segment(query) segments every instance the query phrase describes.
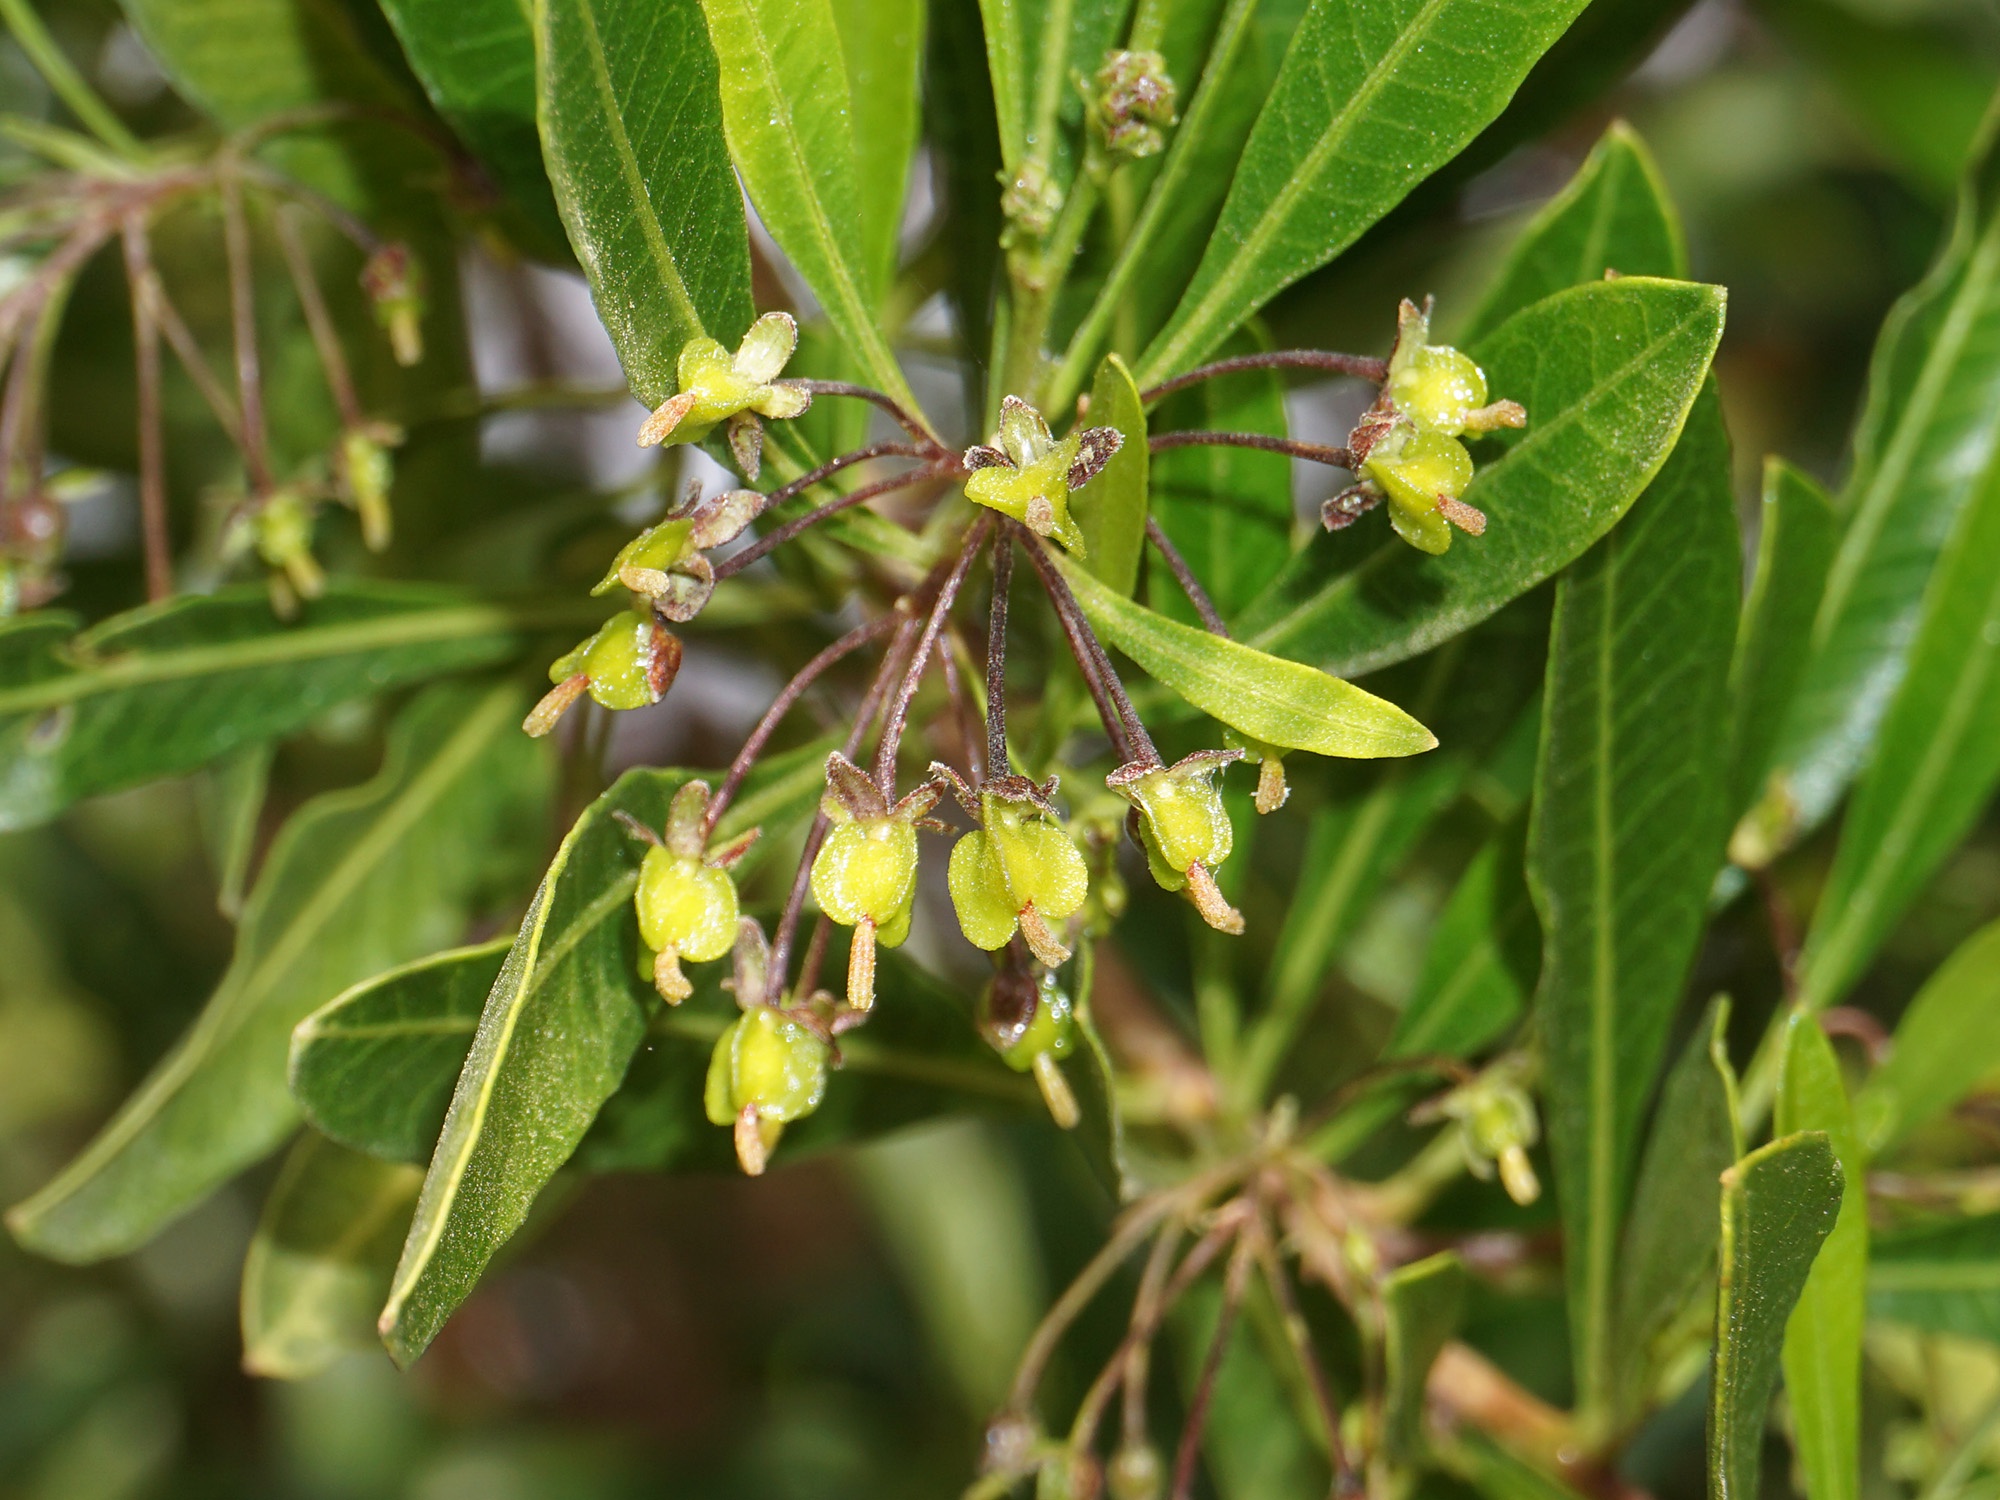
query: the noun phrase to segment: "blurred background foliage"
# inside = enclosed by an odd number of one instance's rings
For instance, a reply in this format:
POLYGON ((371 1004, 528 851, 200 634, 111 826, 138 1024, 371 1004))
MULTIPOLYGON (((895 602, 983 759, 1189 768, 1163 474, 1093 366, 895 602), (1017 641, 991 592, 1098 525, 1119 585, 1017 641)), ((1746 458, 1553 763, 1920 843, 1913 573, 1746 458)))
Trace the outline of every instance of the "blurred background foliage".
MULTIPOLYGON (((606 1175, 561 1184, 419 1367, 402 1377, 373 1349, 298 1384, 259 1381, 239 1369, 237 1278, 272 1162, 132 1257, 83 1270, 33 1260, 0 1236, 0 1495, 28 1500, 224 1497, 605 1500, 632 1495, 828 1499, 954 1494, 1033 1319, 1100 1241, 1111 1206, 1073 1149, 1048 1124, 960 1121, 786 1166, 767 1179, 606 1175)), ((1519 107, 1464 164, 1270 309, 1265 321, 1289 344, 1376 349, 1392 297, 1435 290, 1448 325, 1513 227, 1565 182, 1612 117, 1627 117, 1650 144, 1686 222, 1693 275, 1731 289, 1719 366, 1748 522, 1759 455, 1774 451, 1834 480, 1882 315, 1934 251, 1965 150, 2000 76, 2000 12, 1984 0, 1595 1, 1583 23, 1602 66, 1532 78, 1519 107)), ((48 827, 0 836, 0 1201, 18 1200, 59 1166, 185 1027, 227 963, 232 933, 216 909, 219 808, 192 779, 85 803, 48 827)), ((483 423, 476 475, 453 467, 469 450, 474 420, 433 422, 404 465, 434 465, 486 525, 442 564, 490 579, 522 545, 574 544, 580 576, 603 551, 605 496, 642 480, 624 411, 504 414, 483 423), (578 497, 558 524, 515 503, 555 492, 578 497)), ((475 374, 488 394, 537 379, 618 379, 579 278, 471 246, 460 275, 475 374)), ((1871 1332, 1869 1495, 1930 1469, 1937 1435, 1971 1419, 2000 1387, 2000 1358, 1983 1345, 1871 1332)), ((1377 1042, 1414 981, 1426 934, 1480 830, 1445 819, 1380 890, 1343 951, 1327 1006, 1355 1041, 1377 1042)), ((78 287, 55 372, 53 448, 78 465, 129 472, 133 400, 124 289, 109 258, 78 287)), ((2000 823, 1989 814, 1888 943, 1855 1002, 1886 1025, 1957 942, 2000 909, 2000 823)), ((143 136, 192 123, 112 0, 46 0, 38 8, 68 54, 143 136)), ((640 714, 611 759, 721 760, 772 686, 723 645, 676 690, 674 722, 640 714)), ((1466 1338, 1551 1401, 1568 1395, 1559 1285, 1527 1277, 1513 1297, 1475 1289, 1466 1338)), ((70 607, 96 615, 137 592, 136 509, 129 487, 107 479, 71 505, 70 607)), ((1760 916, 1746 901, 1716 921, 1691 993, 1732 992, 1738 1055, 1759 1036, 1780 992, 1760 916)), ((262 819, 268 835, 309 788, 367 777, 382 727, 370 710, 347 708, 284 745, 262 819)), ((1701 1491, 1699 1385, 1633 1444, 1626 1471, 1663 1500, 1701 1491)), ((1243 1496, 1285 1493, 1285 1448, 1246 1429, 1228 1488, 1243 1496)), ((0 97, 16 113, 62 118, 26 60, 0 40, 0 97)), ((274 404, 303 451, 325 439, 303 361, 290 403, 280 358, 274 404)), ((1432 1217, 1463 1230, 1478 1211, 1532 1231, 1554 1220, 1471 1192, 1447 1194, 1432 1217)), ((1185 1003, 1188 965, 1179 922, 1161 922, 1147 977, 1185 1003)), ((1782 868, 1804 910, 1830 856, 1831 830, 1782 868)), ((175 443, 176 490, 193 491, 226 456, 175 443)), ((1296 1066, 1339 1077, 1343 1033, 1324 1026, 1296 1066)), ((1115 1337, 1114 1310, 1076 1341, 1073 1388, 1115 1337)), ((380 14, 349 0, 359 31, 389 68, 402 66, 380 14)), ((1343 392, 1306 389, 1294 400, 1338 404, 1343 392)), ((219 324, 222 309, 188 305, 191 321, 219 324)), ((0 175, 25 167, 0 143, 0 175)))

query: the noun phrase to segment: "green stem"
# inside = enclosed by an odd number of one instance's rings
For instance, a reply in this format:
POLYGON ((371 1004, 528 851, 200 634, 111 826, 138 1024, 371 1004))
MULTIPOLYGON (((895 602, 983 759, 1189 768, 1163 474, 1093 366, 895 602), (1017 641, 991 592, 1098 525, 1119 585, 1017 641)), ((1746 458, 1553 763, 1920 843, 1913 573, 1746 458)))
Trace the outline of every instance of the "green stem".
POLYGON ((139 141, 75 69, 26 0, 0 0, 0 13, 24 53, 76 119, 109 148, 129 158, 139 158, 145 153, 139 141))
POLYGON ((1200 142, 1224 95, 1223 84, 1247 38, 1258 0, 1232 0, 1220 23, 1203 75, 1132 232, 1123 244, 1109 277, 1074 336, 1049 388, 1047 398, 1050 409, 1066 405, 1079 393, 1120 305, 1125 302, 1182 183, 1194 168, 1194 143, 1200 142))

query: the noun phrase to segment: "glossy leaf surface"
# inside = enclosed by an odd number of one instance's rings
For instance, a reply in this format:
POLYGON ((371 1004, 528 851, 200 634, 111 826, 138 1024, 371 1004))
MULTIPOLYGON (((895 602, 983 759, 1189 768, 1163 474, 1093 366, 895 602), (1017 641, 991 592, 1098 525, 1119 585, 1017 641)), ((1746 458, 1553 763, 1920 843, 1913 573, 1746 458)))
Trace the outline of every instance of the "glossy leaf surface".
POLYGON ((1654 1342, 1674 1321, 1714 1270, 1719 1228, 1717 1191, 1720 1177, 1742 1154, 1736 1119, 1735 1080, 1726 1051, 1727 1003, 1714 1002, 1666 1079, 1637 1176, 1619 1258, 1616 1318, 1620 1411, 1638 1412, 1656 1362, 1654 1342))
POLYGON ((1147 448, 1147 418, 1137 388, 1123 361, 1113 354, 1102 362, 1092 388, 1088 424, 1115 428, 1124 439, 1119 449, 1076 501, 1075 518, 1087 544, 1086 567, 1109 588, 1129 598, 1136 590, 1140 563, 1145 553, 1151 464, 1147 448))
POLYGON ((1475 344, 1515 313, 1558 291, 1603 278, 1608 269, 1623 275, 1685 276, 1686 253, 1681 230, 1652 157, 1633 129, 1620 120, 1608 130, 1562 192, 1538 212, 1513 245, 1464 330, 1456 337, 1475 344))
POLYGON ((18 827, 45 820, 78 799, 197 769, 246 744, 291 733, 323 710, 350 699, 507 658, 519 650, 532 619, 446 591, 406 585, 352 583, 335 586, 288 624, 275 619, 263 587, 234 589, 134 610, 79 633, 74 617, 51 611, 0 622, 0 827, 18 827))
POLYGON ((1210 245, 1172 319, 1143 355, 1137 373, 1144 386, 1197 363, 1272 295, 1340 252, 1499 113, 1526 72, 1583 7, 1574 0, 1392 0, 1314 0, 1292 38, 1285 60, 1242 154, 1210 245))
POLYGON ((1780 1135, 1808 1129, 1825 1132, 1843 1171, 1845 1185, 1837 1223, 1824 1241, 1787 1325, 1782 1354, 1784 1381, 1792 1416, 1793 1441, 1809 1500, 1852 1500, 1860 1488, 1860 1401, 1864 1292, 1869 1246, 1865 1160, 1837 1058, 1815 1016, 1801 1011, 1790 1018, 1773 1127, 1780 1135))
POLYGON ((1363 758, 1416 754, 1435 746, 1436 738, 1400 708, 1329 674, 1168 619, 1112 592, 1072 563, 1062 567, 1094 629, 1156 679, 1196 707, 1245 734, 1275 746, 1337 756, 1363 758))
POLYGON ((1816 481, 1780 459, 1767 459, 1764 472, 1757 554, 1738 635, 1731 690, 1733 702, 1731 813, 1738 814, 1757 800, 1782 724, 1807 663, 1812 627, 1840 531, 1831 503, 1816 481))
POLYGON ((1593 1402, 1612 1399, 1612 1306, 1617 1238, 1631 1188, 1641 1120, 1701 928, 1725 833, 1727 674, 1735 630, 1740 562, 1727 445, 1714 396, 1704 396, 1669 464, 1617 529, 1572 568, 1558 586, 1527 868, 1545 936, 1538 1009, 1544 1035, 1549 1140, 1567 1239, 1566 1267, 1579 1389, 1593 1402))
POLYGON ((288 1075, 290 1089, 310 1125, 335 1142, 390 1162, 423 1162, 428 1159, 479 1017, 513 939, 508 936, 470 947, 446 950, 371 978, 339 995, 301 1021, 292 1036, 288 1075))
POLYGON ((852 109, 858 213, 863 247, 858 258, 870 296, 878 303, 895 270, 899 235, 919 126, 919 79, 926 35, 926 12, 921 0, 832 0, 832 15, 839 37, 852 109))
POLYGON ((290 1031, 303 1016, 355 981, 452 941, 495 889, 505 889, 523 850, 533 848, 551 780, 545 751, 518 733, 523 699, 515 687, 437 687, 414 702, 398 721, 378 775, 360 787, 325 793, 294 814, 276 839, 241 921, 231 966, 195 1024, 91 1143, 57 1178, 7 1215, 21 1241, 54 1258, 86 1262, 130 1250, 290 1135, 299 1115, 284 1082, 290 1031))
MULTIPOLYGON (((620 1086, 656 1004, 639 968, 640 947, 632 900, 644 847, 613 814, 623 811, 646 827, 663 828, 671 796, 690 773, 639 769, 629 772, 578 817, 549 867, 486 1002, 429 1167, 420 1202, 379 1326, 398 1363, 413 1361, 474 1284, 494 1251, 512 1235, 542 1187, 576 1149, 604 1102, 620 1086)), ((773 784, 737 802, 717 831, 724 837, 811 808, 824 784, 819 760, 794 755, 773 784)))
POLYGON ((1783 1136, 1749 1154, 1723 1174, 1716 1346, 1711 1372, 1708 1431, 1709 1494, 1713 1500, 1755 1500, 1768 1406, 1779 1374, 1785 1327, 1821 1245, 1838 1218, 1844 1185, 1841 1167, 1823 1131, 1783 1136))
POLYGON ((1483 464, 1464 497, 1490 517, 1484 537, 1461 538, 1444 557, 1428 557, 1391 536, 1375 544, 1372 518, 1341 533, 1317 536, 1239 621, 1242 638, 1264 650, 1317 663, 1338 674, 1357 675, 1425 651, 1474 624, 1569 564, 1615 524, 1674 450, 1723 326, 1723 295, 1719 288, 1633 277, 1572 288, 1519 313, 1470 351, 1487 373, 1492 391, 1525 404, 1529 428, 1507 439, 1504 455, 1483 464))
POLYGON ((308 1131, 293 1147, 269 1195, 245 1261, 240 1306, 246 1371, 269 1378, 304 1379, 321 1373, 342 1356, 374 1345, 373 1315, 386 1288, 422 1176, 414 1168, 361 1156, 308 1131))
POLYGON ((1864 1146, 1871 1155, 1883 1152, 1921 1126, 1953 1108, 2000 1064, 2000 923, 1990 923, 1965 940, 1923 985, 1898 1022, 1888 1058, 1869 1075, 1854 1104, 1864 1146))
POLYGON ((679 353, 689 340, 704 333, 733 347, 753 317, 747 232, 741 198, 724 139, 716 63, 698 0, 547 0, 536 7, 538 114, 547 169, 568 234, 636 396, 654 406, 676 392, 679 353))
POLYGON ((851 96, 831 0, 701 0, 719 68, 721 110, 730 154, 763 223, 801 274, 872 385, 914 406, 915 402, 875 318, 875 277, 867 258, 880 243, 879 231, 862 225, 851 96))
POLYGON ((1928 274, 1892 310, 1876 347, 1849 478, 1839 501, 1845 526, 1812 629, 1812 655, 1774 758, 1802 831, 1822 821, 1869 757, 1880 724, 1901 683, 1932 569, 1971 497, 1995 484, 1996 430, 1990 416, 2000 399, 2000 154, 1987 148, 1968 171, 1950 234, 1928 274))
POLYGON ((1883 940, 1984 811, 2000 775, 2000 465, 1987 483, 1968 504, 1929 587, 1902 683, 1880 727, 1873 756, 1841 827, 1840 845, 1813 918, 1801 959, 1800 985, 1808 1006, 1831 1005, 1861 974, 1883 940))

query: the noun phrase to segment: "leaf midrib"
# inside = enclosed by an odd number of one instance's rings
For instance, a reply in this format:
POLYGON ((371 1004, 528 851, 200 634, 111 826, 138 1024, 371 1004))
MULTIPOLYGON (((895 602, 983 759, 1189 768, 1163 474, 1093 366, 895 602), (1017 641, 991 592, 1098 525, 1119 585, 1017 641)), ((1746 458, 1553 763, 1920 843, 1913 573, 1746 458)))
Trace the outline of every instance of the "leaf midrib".
MULTIPOLYGON (((1357 87, 1345 106, 1332 117, 1328 126, 1240 246, 1229 269, 1220 274, 1157 358, 1148 359, 1137 383, 1144 389, 1174 370, 1189 345, 1195 344, 1216 304, 1237 297, 1243 282, 1289 217, 1297 200, 1314 189, 1327 160, 1351 135, 1358 112, 1375 98, 1395 75, 1403 58, 1419 45, 1418 36, 1428 30, 1437 13, 1454 0, 1428 0, 1357 87)), ((1334 251, 1353 240, 1352 232, 1334 251)))
POLYGON ((533 618, 492 606, 461 606, 441 610, 412 612, 378 620, 283 631, 245 641, 153 651, 142 650, 86 664, 82 670, 13 690, 0 690, 0 714, 32 712, 78 702, 95 695, 224 672, 306 661, 392 646, 456 640, 487 633, 510 634, 533 625, 533 618))
MULTIPOLYGON (((388 811, 332 870, 311 899, 286 923, 281 939, 234 984, 226 975, 215 1006, 203 1012, 182 1042, 83 1155, 31 1201, 52 1204, 61 1201, 115 1157, 151 1123, 218 1044, 236 1032, 271 983, 265 976, 281 972, 360 882, 367 869, 449 790, 450 781, 484 749, 492 732, 510 720, 516 702, 512 687, 495 688, 453 733, 428 766, 387 804, 388 811)), ((323 805, 323 816, 336 816, 365 806, 373 788, 368 783, 323 805)), ((246 934, 254 929, 257 914, 246 912, 241 928, 246 934)))

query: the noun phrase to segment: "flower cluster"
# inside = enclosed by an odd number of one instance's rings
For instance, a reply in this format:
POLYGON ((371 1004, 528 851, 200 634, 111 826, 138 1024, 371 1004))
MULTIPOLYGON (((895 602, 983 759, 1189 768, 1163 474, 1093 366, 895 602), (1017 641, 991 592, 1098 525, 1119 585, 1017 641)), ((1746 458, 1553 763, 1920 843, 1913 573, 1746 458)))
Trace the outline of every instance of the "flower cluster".
MULTIPOLYGON (((783 1130, 820 1104, 845 1031, 867 1023, 879 1004, 879 955, 906 942, 921 898, 926 832, 954 836, 941 880, 964 939, 994 965, 973 1020, 1004 1063, 1033 1076, 1054 1118, 1069 1126, 1080 1111, 1062 1070, 1089 1018, 1063 985, 1080 947, 1105 933, 1126 903, 1116 857, 1120 823, 1159 888, 1182 896, 1211 928, 1236 935, 1246 927, 1219 878, 1237 842, 1222 774, 1241 759, 1260 765, 1256 808, 1270 813, 1286 801, 1285 748, 1225 725, 1225 745, 1166 760, 1155 747, 1064 573, 1086 555, 1078 508, 1128 434, 1079 422, 1061 437, 1027 400, 1005 397, 992 440, 955 452, 884 394, 829 382, 779 379, 797 338, 789 316, 765 314, 732 354, 708 338, 689 343, 679 362, 681 389, 648 419, 642 443, 693 443, 719 436, 746 479, 762 464, 765 421, 798 415, 816 393, 862 397, 887 411, 911 436, 837 457, 767 493, 750 487, 687 497, 620 548, 593 592, 625 591, 631 603, 550 667, 553 688, 527 720, 529 733, 545 733, 582 696, 611 709, 656 703, 672 684, 682 652, 669 626, 694 617, 724 577, 826 517, 880 492, 929 481, 962 495, 959 529, 921 579, 806 664, 753 732, 718 790, 691 780, 675 794, 663 831, 634 827, 648 842, 634 895, 648 976, 666 1003, 680 1004, 696 987, 686 968, 732 955, 737 1017, 716 1042, 705 1093, 709 1119, 731 1129, 745 1171, 762 1171, 783 1130), (717 843, 718 820, 780 722, 834 663, 879 642, 881 660, 843 748, 827 755, 819 808, 774 934, 745 911, 732 871, 756 832, 717 843), (1018 559, 1029 562, 1111 748, 1111 768, 1077 819, 1059 804, 1057 776, 1021 774, 1006 729, 1010 591, 1018 559), (915 787, 899 792, 902 741, 925 678, 940 664, 949 704, 928 726, 959 726, 964 770, 934 758, 915 787), (972 698, 955 663, 964 651, 955 612, 982 558, 988 565, 984 698, 972 698), (721 556, 764 517, 849 468, 890 458, 917 461, 902 474, 858 484, 721 556), (820 987, 820 964, 836 928, 847 928, 844 995, 820 987), (801 923, 815 910, 818 924, 795 966, 801 923), (937 815, 948 799, 963 816, 956 829, 937 815)), ((1441 551, 1454 524, 1477 535, 1484 519, 1459 499, 1473 468, 1460 436, 1523 420, 1511 402, 1488 403, 1484 375, 1460 352, 1428 343, 1427 315, 1405 303, 1395 353, 1387 363, 1306 352, 1250 357, 1250 364, 1371 373, 1382 393, 1345 450, 1231 433, 1150 434, 1153 448, 1231 441, 1348 465, 1359 480, 1337 525, 1386 499, 1395 531, 1426 551, 1441 551)), ((1525 1139, 1500 1090, 1451 1104, 1471 1150, 1520 1185, 1525 1139)), ((1212 629, 1225 629, 1191 569, 1156 524, 1146 537, 1212 629)), ((1241 356, 1144 394, 1144 399, 1244 364, 1241 356)), ((1071 733, 1035 752, 1044 772, 1056 768, 1071 733)))

